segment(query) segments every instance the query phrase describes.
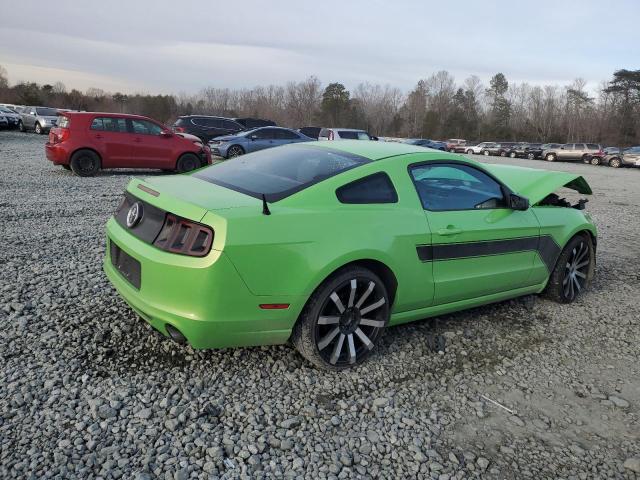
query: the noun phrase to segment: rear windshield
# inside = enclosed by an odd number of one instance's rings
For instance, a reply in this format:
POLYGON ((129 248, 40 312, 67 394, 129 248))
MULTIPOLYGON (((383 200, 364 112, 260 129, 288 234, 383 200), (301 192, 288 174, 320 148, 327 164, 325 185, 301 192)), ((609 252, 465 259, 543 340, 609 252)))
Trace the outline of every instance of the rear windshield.
POLYGON ((57 116, 58 113, 56 109, 52 108, 42 107, 38 107, 37 109, 36 107, 37 114, 41 116, 57 116))
POLYGON ((261 199, 263 194, 269 202, 278 201, 321 181, 350 169, 369 162, 370 160, 360 156, 336 150, 298 145, 291 145, 286 147, 263 150, 234 158, 206 168, 194 174, 194 177, 261 199))
POLYGON ((344 139, 363 140, 370 140, 370 139, 369 135, 365 132, 361 131, 338 131, 340 138, 344 139))

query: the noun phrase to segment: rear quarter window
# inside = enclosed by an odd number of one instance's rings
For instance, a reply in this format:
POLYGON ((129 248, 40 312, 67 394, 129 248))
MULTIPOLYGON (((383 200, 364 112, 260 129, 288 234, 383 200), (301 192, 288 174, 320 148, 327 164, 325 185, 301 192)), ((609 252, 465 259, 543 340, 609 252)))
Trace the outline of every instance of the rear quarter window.
POLYGON ((336 190, 336 196, 341 203, 348 204, 371 204, 394 203, 398 201, 397 193, 391 180, 386 173, 381 172, 360 179, 352 182, 341 187, 336 190))

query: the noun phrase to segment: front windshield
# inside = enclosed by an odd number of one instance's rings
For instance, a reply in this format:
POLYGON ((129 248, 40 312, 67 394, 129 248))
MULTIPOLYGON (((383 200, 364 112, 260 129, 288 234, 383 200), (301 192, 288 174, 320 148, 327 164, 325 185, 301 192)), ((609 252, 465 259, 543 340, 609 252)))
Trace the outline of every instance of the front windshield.
POLYGON ((38 107, 37 109, 36 107, 37 114, 40 116, 57 116, 58 113, 56 109, 52 108, 44 107, 38 107))
POLYGON ((370 160, 357 155, 333 149, 312 147, 303 145, 290 145, 285 147, 262 150, 237 157, 206 168, 194 174, 194 177, 261 199, 263 194, 269 202, 277 201, 342 172, 369 162, 370 160))
POLYGON ((16 112, 8 108, 4 107, 0 107, 0 112, 2 113, 6 113, 15 114, 16 112))

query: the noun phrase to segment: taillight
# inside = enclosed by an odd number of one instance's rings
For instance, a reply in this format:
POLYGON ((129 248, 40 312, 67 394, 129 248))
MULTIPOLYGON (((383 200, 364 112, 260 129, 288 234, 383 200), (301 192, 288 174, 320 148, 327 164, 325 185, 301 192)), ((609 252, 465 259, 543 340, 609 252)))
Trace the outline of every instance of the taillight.
POLYGON ((163 250, 173 253, 199 257, 207 255, 211 248, 214 236, 214 232, 208 227, 177 216, 172 214, 167 214, 162 229, 154 241, 153 245, 163 250))
POLYGON ((68 139, 70 135, 70 130, 66 128, 52 128, 49 133, 49 142, 53 144, 60 143, 68 139))

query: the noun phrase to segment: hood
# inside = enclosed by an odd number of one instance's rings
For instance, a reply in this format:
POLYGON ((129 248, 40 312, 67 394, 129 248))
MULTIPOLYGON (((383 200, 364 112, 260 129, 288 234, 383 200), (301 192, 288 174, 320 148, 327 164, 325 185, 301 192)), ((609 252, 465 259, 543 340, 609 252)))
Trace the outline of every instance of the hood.
POLYGON ((506 165, 484 164, 485 169, 499 179, 514 192, 529 199, 530 204, 534 205, 543 200, 546 196, 563 187, 569 188, 583 194, 592 194, 592 190, 586 181, 582 176, 570 173, 534 169, 530 168, 506 165))
POLYGON ((211 141, 218 142, 225 142, 237 140, 239 138, 243 138, 236 135, 228 135, 224 136, 221 136, 212 138, 211 141))
POLYGON ((198 142, 202 143, 202 140, 198 137, 197 136, 186 133, 180 132, 176 132, 175 135, 194 142, 198 142))
MULTIPOLYGON (((200 179, 187 174, 175 175, 152 177, 145 178, 143 182, 137 179, 132 180, 129 186, 129 190, 139 197, 139 190, 136 184, 141 184, 159 193, 157 197, 164 205, 168 199, 171 204, 178 205, 188 204, 201 209, 203 216, 207 210, 212 211, 216 210, 250 206, 255 207, 258 212, 262 210, 262 202, 258 199, 200 179)), ((179 211, 173 212, 180 215, 179 211)), ((171 212, 171 207, 167 208, 171 212)))

